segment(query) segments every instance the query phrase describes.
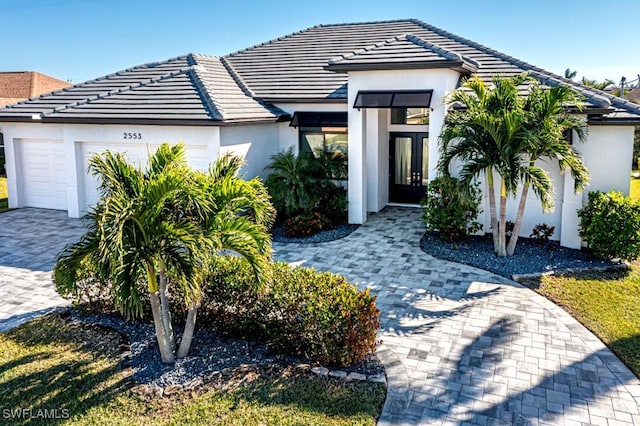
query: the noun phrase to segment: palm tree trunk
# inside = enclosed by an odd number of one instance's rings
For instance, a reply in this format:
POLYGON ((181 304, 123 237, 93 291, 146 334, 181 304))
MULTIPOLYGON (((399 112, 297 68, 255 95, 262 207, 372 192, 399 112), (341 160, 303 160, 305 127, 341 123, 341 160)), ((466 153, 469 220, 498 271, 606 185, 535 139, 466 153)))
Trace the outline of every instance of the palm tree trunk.
POLYGON ((197 312, 197 306, 192 306, 194 307, 189 308, 186 320, 186 322, 180 345, 177 354, 177 358, 183 358, 187 356, 190 348, 193 337, 195 327, 197 312))
POLYGON ((495 191, 494 182, 493 171, 490 167, 487 172, 487 179, 489 199, 490 211, 490 215, 491 229, 493 238, 494 248, 494 252, 497 254, 499 250, 499 233, 497 215, 496 208, 495 191))
POLYGON ((506 191, 506 187, 504 181, 501 182, 500 199, 499 240, 499 245, 498 256, 506 256, 506 200, 507 196, 506 191))
POLYGON ((172 351, 175 351, 176 348, 174 336, 171 319, 170 308, 168 300, 168 295, 165 264, 161 261, 159 271, 158 269, 159 279, 159 293, 161 313, 162 322, 172 351))
POLYGON ((514 253, 515 249, 522 223, 529 186, 529 183, 525 183, 522 190, 521 199, 520 198, 517 214, 513 232, 509 241, 507 249, 507 255, 511 257, 514 253))
POLYGON ((160 309, 161 311, 161 304, 158 292, 153 292, 149 292, 150 301, 154 322, 156 334, 162 361, 165 363, 174 363, 175 361, 174 352, 169 341, 163 324, 160 309))

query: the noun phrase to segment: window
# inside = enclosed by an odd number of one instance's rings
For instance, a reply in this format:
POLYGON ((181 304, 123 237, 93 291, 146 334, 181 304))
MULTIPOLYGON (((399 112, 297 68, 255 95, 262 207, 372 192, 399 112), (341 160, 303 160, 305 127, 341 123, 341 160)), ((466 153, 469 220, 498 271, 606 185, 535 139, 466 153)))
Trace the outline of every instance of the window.
POLYGON ((429 125, 429 108, 391 108, 391 124, 421 125, 429 125))
POLYGON ((329 161, 334 174, 334 178, 338 180, 347 180, 348 138, 347 129, 343 127, 324 127, 320 128, 304 127, 300 127, 300 152, 311 152, 317 159, 329 161))

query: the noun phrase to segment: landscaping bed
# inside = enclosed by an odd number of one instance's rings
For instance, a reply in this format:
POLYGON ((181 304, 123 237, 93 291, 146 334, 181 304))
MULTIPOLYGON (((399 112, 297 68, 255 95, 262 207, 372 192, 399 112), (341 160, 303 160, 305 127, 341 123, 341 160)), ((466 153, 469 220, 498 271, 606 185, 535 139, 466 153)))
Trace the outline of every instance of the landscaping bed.
POLYGON ((289 237, 285 234, 283 225, 282 224, 274 226, 272 233, 272 241, 282 243, 321 243, 328 242, 344 238, 356 230, 361 225, 348 224, 344 223, 336 226, 335 228, 327 230, 323 230, 315 234, 308 237, 300 238, 289 237))
POLYGON ((494 255, 492 235, 471 236, 462 242, 456 243, 449 243, 439 240, 436 233, 427 232, 420 241, 420 246, 424 252, 437 258, 456 262, 486 270, 508 278, 517 275, 541 273, 571 269, 616 267, 619 263, 602 260, 584 251, 561 247, 558 242, 552 241, 541 246, 532 239, 519 237, 514 256, 500 257, 494 255))
POLYGON ((49 424, 62 421, 74 424, 213 424, 374 424, 386 396, 383 384, 368 382, 346 382, 318 376, 299 366, 277 365, 225 369, 198 388, 172 394, 142 394, 137 392, 132 369, 121 369, 122 335, 108 328, 81 322, 58 312, 37 319, 0 335, 0 364, 0 407, 15 409, 16 416, 7 420, 12 424, 49 424), (40 412, 58 416, 56 420, 36 415, 40 412), (29 409, 26 415, 19 408, 29 409))

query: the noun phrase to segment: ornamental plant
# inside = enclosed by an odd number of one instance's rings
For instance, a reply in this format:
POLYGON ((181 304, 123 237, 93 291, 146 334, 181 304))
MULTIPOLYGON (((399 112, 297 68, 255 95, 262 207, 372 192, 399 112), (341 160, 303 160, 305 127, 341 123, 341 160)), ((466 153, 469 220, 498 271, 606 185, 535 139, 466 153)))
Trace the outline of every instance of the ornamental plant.
POLYGON ((580 235, 594 253, 599 256, 606 259, 618 259, 631 261, 640 257, 640 204, 616 191, 605 193, 596 190, 595 192, 589 192, 587 205, 577 212, 580 219, 580 235))
POLYGON ((456 242, 464 239, 469 235, 480 230, 482 226, 476 219, 481 210, 479 206, 481 199, 481 193, 478 185, 467 185, 455 178, 448 176, 440 176, 428 183, 425 196, 421 202, 421 206, 423 211, 422 218, 426 225, 428 231, 438 232, 438 238, 448 242, 456 242))

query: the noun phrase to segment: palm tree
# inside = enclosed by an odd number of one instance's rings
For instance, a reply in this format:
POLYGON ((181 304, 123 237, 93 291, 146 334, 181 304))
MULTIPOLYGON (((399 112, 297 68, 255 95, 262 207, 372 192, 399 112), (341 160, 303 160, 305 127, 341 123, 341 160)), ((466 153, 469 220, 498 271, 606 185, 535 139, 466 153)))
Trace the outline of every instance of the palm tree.
POLYGON ((513 140, 519 136, 524 118, 521 109, 521 101, 518 95, 518 87, 528 79, 524 74, 507 79, 496 77, 492 80, 494 88, 490 89, 478 76, 466 81, 462 88, 453 92, 449 98, 450 103, 462 107, 448 114, 440 138, 440 147, 441 153, 439 167, 441 173, 448 174, 450 162, 457 158, 463 162, 459 175, 462 181, 467 183, 484 174, 487 182, 494 250, 500 256, 506 255, 506 204, 507 196, 517 191, 517 176, 513 167, 517 153, 513 149, 513 140), (499 220, 496 210, 494 171, 501 177, 500 190, 500 205, 499 220))
POLYGON ((564 77, 571 80, 576 77, 578 72, 575 70, 571 70, 570 68, 566 68, 564 73, 564 77))
POLYGON ((605 80, 601 82, 583 77, 581 81, 582 84, 586 86, 594 88, 599 90, 603 90, 607 88, 609 86, 613 84, 613 81, 606 79, 605 80))
POLYGON ((54 280, 61 294, 74 292, 77 279, 87 265, 93 265, 98 277, 110 284, 115 306, 127 317, 140 317, 143 311, 144 287, 149 298, 158 344, 163 362, 170 363, 188 353, 205 276, 204 272, 212 257, 224 249, 232 250, 247 258, 258 273, 264 269, 270 254, 270 241, 265 228, 273 220, 273 210, 263 187, 256 181, 244 182, 236 176, 240 161, 225 156, 212 166, 208 172, 197 172, 187 168, 184 146, 163 144, 150 158, 144 171, 131 165, 122 154, 109 152, 91 159, 89 170, 101 180, 101 198, 89 215, 89 229, 80 241, 65 248, 58 258, 54 271, 54 280), (182 295, 188 309, 187 321, 180 348, 176 351, 168 298, 169 284, 175 285, 182 295))
POLYGON ((459 177, 466 183, 484 173, 487 178, 492 230, 494 242, 494 251, 500 256, 513 255, 518 238, 529 188, 539 197, 545 211, 553 206, 553 185, 547 172, 534 164, 539 158, 557 159, 562 171, 570 170, 575 180, 575 191, 583 190, 588 178, 587 170, 573 147, 564 142, 564 131, 575 130, 580 138, 584 138, 585 126, 584 121, 570 115, 566 107, 570 105, 579 108, 580 102, 568 87, 543 88, 534 80, 525 74, 509 78, 493 77, 493 88, 487 88, 483 81, 476 77, 468 81, 449 97, 452 102, 463 107, 450 113, 440 136, 442 153, 440 163, 440 171, 446 173, 451 162, 456 158, 462 161, 459 177), (511 196, 515 197, 520 184, 523 188, 513 233, 507 247, 506 243, 506 215, 507 199, 511 196), (494 178, 494 171, 501 177, 499 214, 496 215, 494 178), (519 95, 519 86, 526 83, 528 88, 527 96, 519 95))
POLYGON ((554 188, 547 171, 535 164, 538 159, 557 161, 561 172, 570 171, 574 180, 574 192, 581 192, 588 182, 588 171, 576 150, 565 141, 566 132, 574 131, 582 142, 586 135, 586 121, 569 112, 567 105, 581 110, 581 103, 575 93, 567 86, 557 86, 550 88, 542 88, 538 82, 532 81, 529 87, 529 92, 524 101, 524 109, 527 113, 523 136, 519 139, 522 145, 518 148, 528 157, 520 167, 520 180, 522 184, 522 191, 513 231, 507 249, 507 255, 513 255, 522 223, 528 190, 532 189, 540 200, 544 210, 548 211, 553 208, 553 198, 554 188))

